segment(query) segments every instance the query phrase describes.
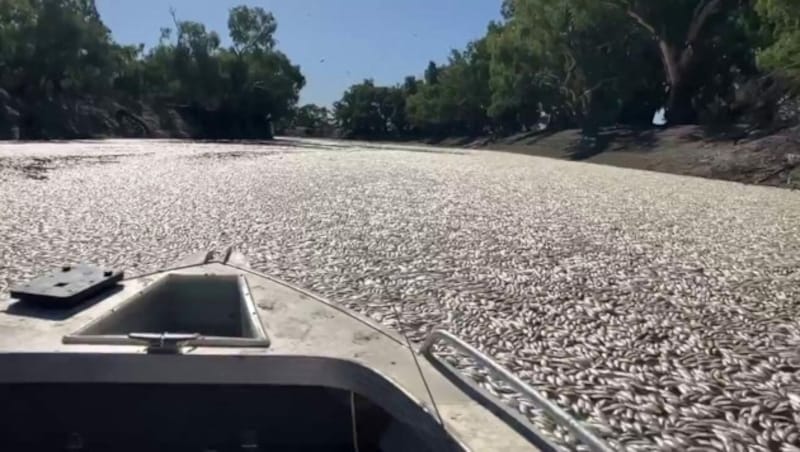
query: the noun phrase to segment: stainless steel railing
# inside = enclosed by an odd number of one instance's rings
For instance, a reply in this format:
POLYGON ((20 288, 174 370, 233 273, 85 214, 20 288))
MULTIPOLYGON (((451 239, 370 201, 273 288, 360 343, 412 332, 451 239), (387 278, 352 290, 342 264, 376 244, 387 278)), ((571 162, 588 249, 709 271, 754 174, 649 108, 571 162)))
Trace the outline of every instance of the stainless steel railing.
MULTIPOLYGON (((508 385, 530 400, 556 423, 566 428, 574 434, 576 438, 582 442, 593 451, 602 452, 616 452, 607 443, 598 437, 566 412, 504 368, 491 358, 475 348, 457 336, 445 330, 438 329, 431 332, 420 348, 420 353, 428 360, 434 362, 442 362, 433 354, 433 346, 439 342, 446 342, 451 346, 473 359, 478 363, 502 378, 508 385)), ((450 366, 444 366, 444 368, 456 371, 450 366)), ((494 403, 499 405, 500 401, 495 399, 494 403)))

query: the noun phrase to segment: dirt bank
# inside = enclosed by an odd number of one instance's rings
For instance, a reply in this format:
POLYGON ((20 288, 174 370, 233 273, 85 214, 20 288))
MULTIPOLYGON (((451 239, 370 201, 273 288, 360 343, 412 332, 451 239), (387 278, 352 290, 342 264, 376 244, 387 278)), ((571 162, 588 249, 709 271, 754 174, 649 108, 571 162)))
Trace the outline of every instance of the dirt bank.
POLYGON ((716 136, 698 126, 682 126, 666 129, 655 129, 640 131, 616 128, 603 130, 594 141, 583 139, 579 130, 569 130, 557 132, 519 134, 498 139, 482 138, 449 138, 431 144, 500 150, 531 155, 671 173, 734 181, 745 183, 800 189, 800 126, 786 129, 766 136, 749 137, 742 133, 734 139, 729 132, 724 136, 716 136))
POLYGON ((53 98, 22 101, 0 89, 0 140, 51 140, 101 138, 186 138, 209 139, 267 139, 272 137, 272 130, 268 120, 263 117, 243 117, 235 112, 220 110, 209 110, 196 105, 177 105, 164 102, 145 103, 137 101, 113 100, 100 100, 86 97, 78 98, 65 96, 53 98))

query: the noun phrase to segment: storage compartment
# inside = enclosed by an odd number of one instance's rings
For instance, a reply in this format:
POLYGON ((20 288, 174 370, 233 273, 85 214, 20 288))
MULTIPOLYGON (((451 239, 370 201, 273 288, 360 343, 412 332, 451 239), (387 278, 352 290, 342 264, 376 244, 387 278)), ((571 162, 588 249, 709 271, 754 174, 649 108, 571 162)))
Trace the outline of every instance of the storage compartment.
POLYGON ((245 346, 264 346, 269 344, 262 327, 244 277, 233 275, 199 275, 169 274, 142 292, 125 301, 115 309, 73 334, 64 338, 64 343, 97 343, 108 344, 135 343, 127 336, 132 333, 175 333, 198 334, 200 338, 187 342, 190 345, 245 346))
POLYGON ((0 354, 0 451, 52 452, 59 451, 104 452, 168 451, 173 452, 339 451, 346 452, 466 452, 425 406, 383 375, 354 361, 302 355, 238 354, 186 354, 167 356, 127 353, 60 353, 0 354))
MULTIPOLYGON (((265 451, 313 452, 319 451, 422 452, 442 451, 453 452, 463 450, 445 437, 429 438, 420 433, 418 425, 409 425, 399 422, 383 409, 365 398, 342 390, 309 386, 140 384, 57 384, 0 384, 0 395, 3 401, 0 411, 4 421, 0 426, 0 449, 7 451, 49 452, 56 451, 112 452, 169 451, 191 452, 214 451, 220 452, 265 451)), ((435 423, 430 416, 421 417, 420 422, 435 423)))

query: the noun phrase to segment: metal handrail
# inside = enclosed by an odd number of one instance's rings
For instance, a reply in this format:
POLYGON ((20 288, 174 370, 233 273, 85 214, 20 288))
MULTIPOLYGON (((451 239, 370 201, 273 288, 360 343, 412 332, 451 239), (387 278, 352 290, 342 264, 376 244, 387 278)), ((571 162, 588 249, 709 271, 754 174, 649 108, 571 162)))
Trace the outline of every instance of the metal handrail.
POLYGON ((422 345, 419 352, 429 360, 441 362, 433 353, 432 347, 437 341, 444 340, 479 363, 502 377, 508 385, 532 401, 546 414, 552 418, 555 422, 571 431, 577 438, 594 451, 603 452, 616 452, 607 443, 583 426, 575 419, 559 407, 511 373, 488 356, 475 348, 457 336, 445 330, 438 329, 431 332, 422 345))

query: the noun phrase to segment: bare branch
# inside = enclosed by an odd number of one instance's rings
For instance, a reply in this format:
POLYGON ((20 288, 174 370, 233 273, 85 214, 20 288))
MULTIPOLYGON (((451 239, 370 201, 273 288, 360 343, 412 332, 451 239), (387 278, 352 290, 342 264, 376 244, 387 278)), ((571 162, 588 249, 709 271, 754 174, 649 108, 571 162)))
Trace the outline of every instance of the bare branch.
POLYGON ((569 61, 566 70, 566 76, 562 83, 562 86, 567 87, 571 81, 572 78, 577 67, 577 61, 569 52, 565 52, 566 55, 569 61))
POLYGON ((643 18, 641 14, 637 13, 632 5, 633 2, 629 2, 618 0, 598 0, 607 5, 623 10, 628 16, 632 18, 644 28, 657 38, 658 34, 654 26, 649 23, 643 18))
POLYGON ((180 22, 177 18, 176 11, 176 9, 172 6, 169 7, 169 12, 175 26, 175 30, 177 35, 180 36, 181 32, 180 22))
POLYGON ((643 17, 634 11, 630 7, 626 12, 627 15, 637 21, 641 26, 647 30, 653 35, 657 38, 659 36, 654 26, 645 21, 643 17))
POLYGON ((697 18, 705 4, 706 4, 706 0, 700 0, 693 11, 692 18, 693 21, 697 18))
POLYGON ((613 77, 611 77, 601 80, 593 86, 587 89, 583 92, 582 96, 586 96, 592 93, 600 88, 604 85, 612 81, 619 79, 618 75, 613 77))
POLYGON ((709 18, 713 15, 718 12, 721 0, 711 0, 707 2, 705 0, 701 0, 695 9, 694 15, 689 27, 684 45, 685 46, 681 53, 679 61, 679 65, 684 68, 690 64, 694 53, 693 45, 709 18))
POLYGON ((721 0, 711 0, 707 2, 703 0, 701 0, 696 7, 686 38, 686 45, 691 45, 696 40, 708 19, 717 12, 721 2, 721 0))

